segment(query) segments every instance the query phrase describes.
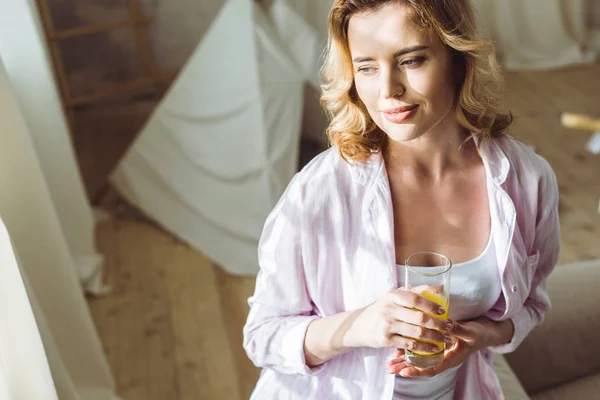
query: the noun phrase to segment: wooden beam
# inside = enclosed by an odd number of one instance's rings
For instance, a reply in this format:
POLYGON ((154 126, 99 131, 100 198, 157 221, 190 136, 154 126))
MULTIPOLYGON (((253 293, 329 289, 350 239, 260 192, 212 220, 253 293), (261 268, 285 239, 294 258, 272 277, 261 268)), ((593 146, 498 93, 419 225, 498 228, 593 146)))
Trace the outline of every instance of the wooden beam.
POLYGON ((84 105, 96 102, 104 99, 116 94, 131 92, 137 89, 154 85, 155 81, 148 77, 141 77, 131 82, 109 86, 108 88, 97 91, 90 94, 84 95, 71 99, 67 105, 71 107, 84 105))
MULTIPOLYGON (((146 32, 143 25, 136 25, 134 28, 137 47, 144 67, 148 76, 153 79, 159 91, 164 90, 161 79, 159 79, 159 74, 155 67, 155 65, 148 41, 146 32)), ((129 0, 128 3, 130 16, 134 20, 139 20, 142 16, 139 4, 139 0, 129 0)))
POLYGON ((79 26, 74 28, 56 31, 53 22, 48 0, 37 0, 49 49, 53 60, 55 75, 60 91, 64 109, 67 116, 70 128, 72 128, 73 118, 73 107, 91 104, 105 99, 114 95, 132 92, 147 86, 153 86, 163 93, 173 77, 169 76, 162 76, 156 69, 144 27, 154 19, 152 15, 143 15, 140 9, 139 0, 128 0, 129 18, 104 23, 79 26), (146 75, 130 82, 110 86, 94 92, 79 96, 72 96, 60 46, 61 40, 107 32, 130 27, 134 30, 136 43, 146 75))
POLYGON ((153 16, 140 16, 139 18, 133 19, 129 18, 100 24, 87 25, 61 31, 51 32, 48 39, 55 41, 58 40, 62 40, 74 37, 78 37, 100 33, 123 28, 128 28, 145 25, 153 20, 153 16))
POLYGON ((59 45, 56 41, 50 41, 49 38, 54 32, 54 27, 49 6, 46 0, 38 0, 38 7, 42 21, 42 25, 44 30, 54 67, 53 71, 58 84, 58 88, 61 96, 67 119, 70 135, 73 136, 73 115, 71 110, 67 110, 65 106, 71 101, 71 95, 67 77, 59 45))

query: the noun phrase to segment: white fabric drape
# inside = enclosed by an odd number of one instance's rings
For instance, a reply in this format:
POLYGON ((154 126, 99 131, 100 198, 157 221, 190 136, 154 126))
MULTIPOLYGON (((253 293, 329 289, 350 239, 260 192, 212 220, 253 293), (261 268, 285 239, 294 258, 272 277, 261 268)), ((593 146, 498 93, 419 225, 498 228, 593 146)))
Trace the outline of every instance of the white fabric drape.
POLYGON ((321 42, 321 45, 324 46, 327 37, 328 29, 328 16, 333 0, 287 0, 287 3, 309 24, 315 29, 321 42))
POLYGON ((587 14, 591 6, 589 0, 473 0, 478 13, 480 26, 494 41, 501 62, 508 69, 549 69, 593 62, 599 51, 592 44, 594 34, 587 23, 587 14))
POLYGON ((92 293, 100 293, 106 290, 102 285, 102 274, 103 260, 101 255, 95 251, 94 236, 94 218, 85 194, 69 138, 68 129, 54 81, 41 26, 34 0, 17 1, 9 0, 0 0, 0 54, 11 81, 17 99, 29 131, 63 231, 76 268, 85 289, 92 293))
MULTIPOLYGON (((114 383, 83 294, 71 254, 51 196, 35 152, 33 142, 4 68, 0 62, 0 214, 10 234, 23 276, 27 278, 31 304, 41 335, 53 378, 60 400, 115 400, 114 383)), ((17 383, 28 382, 32 384, 41 379, 38 371, 20 368, 21 359, 10 352, 2 354, 3 371, 19 369, 19 376, 1 375, 5 388, 17 379, 17 383)), ((5 337, 6 341, 1 346, 19 346, 18 342, 10 343, 15 338, 5 337)), ((63 177, 64 187, 69 188, 72 184, 68 175, 63 177)), ((34 400, 45 398, 32 395, 15 399, 34 400)), ((0 296, 11 295, 2 290, 0 296)), ((0 7, 5 13, 7 3, 0 7)), ((8 301, 4 306, 13 307, 8 301)), ((50 390, 46 381, 45 386, 50 390)))
POLYGON ((190 59, 112 176, 111 181, 122 194, 169 230, 203 252, 230 272, 237 274, 255 274, 258 269, 256 249, 264 221, 297 169, 300 126, 302 118, 303 90, 306 81, 318 87, 316 79, 320 46, 313 29, 288 6, 285 0, 277 0, 267 12, 252 0, 228 0, 190 59))
POLYGON ((0 392, 0 400, 57 400, 58 396, 53 383, 44 349, 26 290, 26 285, 22 277, 8 234, 4 225, 0 219, 0 327, 0 392))

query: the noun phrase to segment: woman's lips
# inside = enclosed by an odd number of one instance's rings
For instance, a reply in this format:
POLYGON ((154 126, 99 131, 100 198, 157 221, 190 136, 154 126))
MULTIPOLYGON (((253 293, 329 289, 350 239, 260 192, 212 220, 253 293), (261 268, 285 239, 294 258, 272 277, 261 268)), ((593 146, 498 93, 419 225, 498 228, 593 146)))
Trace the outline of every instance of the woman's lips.
POLYGON ((383 113, 386 120, 393 123, 400 123, 406 120, 415 114, 419 105, 413 105, 411 106, 397 107, 399 108, 385 110, 383 113))

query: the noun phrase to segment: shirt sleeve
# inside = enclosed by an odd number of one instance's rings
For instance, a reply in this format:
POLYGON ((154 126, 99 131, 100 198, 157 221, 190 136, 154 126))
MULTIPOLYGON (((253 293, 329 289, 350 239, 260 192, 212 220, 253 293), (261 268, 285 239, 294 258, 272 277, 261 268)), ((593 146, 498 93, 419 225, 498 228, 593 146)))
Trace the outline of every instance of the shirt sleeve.
POLYGON ((547 291, 547 278, 556 266, 560 249, 560 233, 558 209, 558 187, 555 175, 548 163, 543 159, 545 172, 540 182, 540 187, 538 191, 538 211, 533 248, 539 252, 538 264, 535 270, 529 295, 525 301, 523 307, 511 318, 514 328, 513 336, 510 342, 500 346, 490 347, 491 352, 503 354, 515 351, 532 329, 543 322, 545 313, 550 310, 551 304, 547 291))
POLYGON ((306 364, 304 353, 304 340, 308 326, 312 320, 319 318, 315 314, 313 304, 308 293, 302 257, 303 215, 304 202, 302 190, 296 176, 267 219, 259 242, 258 253, 260 270, 258 274, 254 295, 249 298, 250 312, 244 328, 244 349, 254 364, 259 367, 267 367, 283 373, 310 375, 318 373, 324 367, 309 368, 306 364))

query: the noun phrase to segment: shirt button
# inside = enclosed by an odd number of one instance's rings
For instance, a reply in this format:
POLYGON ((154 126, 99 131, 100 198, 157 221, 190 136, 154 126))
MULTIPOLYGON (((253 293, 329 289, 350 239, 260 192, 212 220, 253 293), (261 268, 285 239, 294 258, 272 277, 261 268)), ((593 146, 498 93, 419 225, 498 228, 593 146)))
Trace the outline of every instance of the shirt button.
POLYGON ((515 285, 513 285, 511 289, 512 289, 512 292, 517 292, 517 286, 515 285))

